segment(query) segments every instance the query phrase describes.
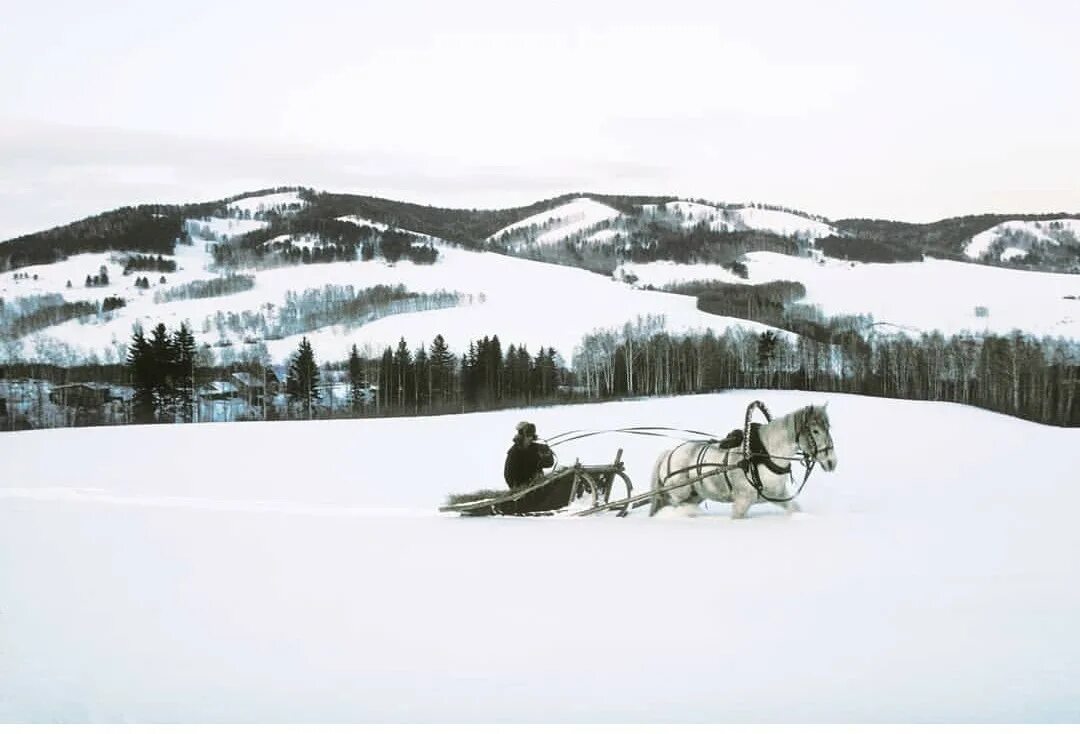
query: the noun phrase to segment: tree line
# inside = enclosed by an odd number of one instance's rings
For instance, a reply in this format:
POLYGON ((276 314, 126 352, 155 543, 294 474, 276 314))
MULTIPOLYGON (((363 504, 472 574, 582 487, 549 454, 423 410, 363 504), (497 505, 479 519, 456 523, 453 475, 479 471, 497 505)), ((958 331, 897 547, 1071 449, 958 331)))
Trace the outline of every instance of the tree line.
POLYGON ((374 382, 378 387, 378 406, 381 414, 401 414, 440 412, 445 409, 483 410, 497 407, 550 401, 567 380, 561 359, 553 347, 540 348, 534 356, 524 344, 512 344, 504 351, 499 337, 493 334, 471 342, 461 355, 456 355, 441 335, 437 335, 428 347, 422 344, 413 351, 402 338, 395 349, 386 348, 377 363, 359 361, 355 346, 350 357, 350 379, 355 380, 357 368, 363 370, 362 374, 370 376, 369 370, 374 370, 374 382))
POLYGON ((865 329, 869 324, 852 319, 847 330, 836 329, 825 342, 799 335, 792 338, 768 330, 760 334, 733 328, 718 336, 712 332, 674 337, 663 330, 662 322, 641 321, 618 330, 603 330, 588 334, 573 355, 573 374, 592 399, 696 393, 733 388, 796 389, 838 392, 896 398, 955 402, 977 406, 1043 423, 1065 426, 1080 426, 1080 401, 1076 400, 1080 377, 1080 344, 1062 339, 1039 339, 1016 332, 1006 336, 962 334, 946 337, 937 332, 912 337, 904 334, 884 336, 865 329))
POLYGON ((181 207, 152 205, 127 207, 85 219, 72 224, 20 237, 0 243, 0 271, 57 262, 75 254, 116 250, 128 250, 172 255, 176 241, 184 235, 181 207))
POLYGON ((125 305, 124 299, 117 297, 106 297, 103 302, 79 301, 66 302, 60 294, 45 294, 18 298, 13 304, 0 299, 0 335, 6 340, 16 340, 33 333, 70 320, 105 313, 125 305))
POLYGON ((177 268, 176 260, 164 258, 160 255, 155 256, 135 255, 131 255, 126 259, 124 264, 123 275, 128 275, 133 272, 142 271, 169 273, 175 272, 177 268))
POLYGON ((198 280, 158 291, 154 295, 154 303, 164 303, 178 300, 195 299, 215 297, 237 293, 253 289, 255 284, 254 276, 243 274, 232 274, 226 276, 205 280, 198 280))
MULTIPOLYGON (((377 356, 353 346, 347 361, 319 365, 306 337, 288 364, 283 386, 287 408, 281 415, 271 406, 263 417, 314 418, 432 414, 528 405, 709 392, 735 388, 828 391, 895 398, 957 402, 1052 425, 1080 427, 1080 344, 1062 339, 1038 339, 1018 333, 1002 336, 921 334, 884 336, 866 331, 864 322, 855 319, 824 342, 769 330, 759 333, 732 328, 723 333, 668 334, 662 317, 651 317, 617 329, 592 331, 575 349, 569 366, 553 348, 504 347, 498 335, 473 340, 459 355, 439 334, 430 343, 411 348, 403 339, 377 356)), ((133 335, 126 365, 89 365, 73 368, 28 364, 5 365, 7 379, 63 382, 87 378, 131 385, 136 393, 130 411, 117 413, 137 422, 192 420, 196 387, 235 371, 268 375, 269 357, 253 355, 250 363, 223 365, 213 369, 199 363, 192 336, 185 325, 171 333, 160 323, 147 339, 139 328, 133 335)))

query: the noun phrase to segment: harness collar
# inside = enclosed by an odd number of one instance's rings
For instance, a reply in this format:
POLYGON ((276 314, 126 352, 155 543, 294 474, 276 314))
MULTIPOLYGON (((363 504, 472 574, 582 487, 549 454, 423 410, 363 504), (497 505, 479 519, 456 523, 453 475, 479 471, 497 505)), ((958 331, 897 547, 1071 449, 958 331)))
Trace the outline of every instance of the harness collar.
MULTIPOLYGON (((749 467, 763 466, 775 475, 791 474, 791 467, 790 462, 786 467, 782 467, 775 462, 763 442, 760 435, 762 424, 751 422, 749 440, 749 455, 743 458, 740 462, 744 471, 749 467)), ((754 480, 759 479, 755 475, 754 480)))

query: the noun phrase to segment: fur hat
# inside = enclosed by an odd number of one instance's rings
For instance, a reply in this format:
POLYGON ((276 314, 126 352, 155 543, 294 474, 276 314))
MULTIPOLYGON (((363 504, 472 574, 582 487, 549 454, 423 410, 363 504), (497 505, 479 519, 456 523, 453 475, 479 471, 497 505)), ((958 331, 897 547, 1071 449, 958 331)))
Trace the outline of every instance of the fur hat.
POLYGON ((516 425, 516 431, 518 435, 536 437, 536 426, 532 422, 522 421, 516 425))

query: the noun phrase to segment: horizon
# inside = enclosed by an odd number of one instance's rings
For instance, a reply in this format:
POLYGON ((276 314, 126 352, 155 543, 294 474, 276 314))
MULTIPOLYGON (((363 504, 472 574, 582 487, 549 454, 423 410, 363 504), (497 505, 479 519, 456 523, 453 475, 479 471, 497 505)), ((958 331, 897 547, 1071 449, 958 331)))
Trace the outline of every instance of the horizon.
MULTIPOLYGON (((568 197, 602 197, 617 196, 661 198, 671 201, 703 201, 711 204, 770 208, 797 211, 813 216, 822 216, 818 212, 808 211, 780 202, 758 201, 718 201, 696 196, 678 196, 660 193, 640 192, 630 193, 619 191, 564 191, 529 200, 511 201, 501 206, 442 205, 416 199, 396 198, 365 191, 346 191, 326 189, 312 186, 283 184, 235 192, 221 196, 180 201, 152 200, 136 201, 97 211, 39 229, 4 236, 0 228, 0 243, 43 232, 53 229, 59 229, 113 211, 128 207, 153 206, 183 206, 200 205, 218 201, 229 201, 256 195, 263 191, 282 190, 310 190, 320 194, 326 194, 378 198, 401 203, 460 211, 481 210, 495 211, 527 207, 542 201, 561 199, 568 197)), ((847 220, 887 221, 919 225, 927 225, 954 219, 984 216, 1008 216, 1045 217, 1049 216, 1080 217, 1080 207, 1076 210, 1046 211, 984 211, 963 213, 931 220, 919 221, 867 216, 845 216, 834 219, 829 217, 824 219, 831 223, 847 220)))
POLYGON ((505 208, 578 191, 767 203, 835 219, 862 218, 924 223, 981 213, 1054 213, 1080 210, 1079 102, 1067 92, 1080 71, 1070 32, 1080 21, 1080 7, 1065 2, 916 4, 874 9, 846 0, 808 7, 790 0, 755 6, 684 1, 665 6, 595 0, 560 12, 560 8, 507 8, 493 0, 470 0, 452 9, 417 0, 379 9, 325 0, 298 14, 283 0, 216 7, 206 0, 194 0, 182 9, 60 2, 65 23, 56 24, 56 5, 20 8, 0 30, 0 80, 9 92, 0 103, 0 240, 36 232, 127 205, 207 201, 296 181, 318 190, 369 195, 442 207, 505 208))

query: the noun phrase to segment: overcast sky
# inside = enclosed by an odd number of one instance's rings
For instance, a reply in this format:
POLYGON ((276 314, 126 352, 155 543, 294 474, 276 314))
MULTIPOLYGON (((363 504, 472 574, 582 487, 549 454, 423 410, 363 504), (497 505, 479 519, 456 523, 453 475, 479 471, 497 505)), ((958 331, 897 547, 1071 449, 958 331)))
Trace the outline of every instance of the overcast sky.
POLYGON ((0 34, 0 239, 129 204, 207 200, 266 186, 294 184, 453 206, 515 206, 568 191, 669 194, 725 201, 761 201, 795 207, 833 218, 866 216, 925 221, 968 213, 1080 211, 1080 2, 1009 2, 717 1, 516 3, 505 0, 335 2, 186 0, 179 3, 40 1, 5 6, 0 34))

